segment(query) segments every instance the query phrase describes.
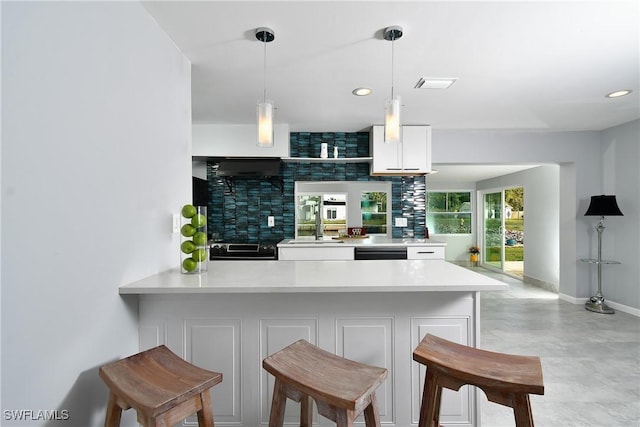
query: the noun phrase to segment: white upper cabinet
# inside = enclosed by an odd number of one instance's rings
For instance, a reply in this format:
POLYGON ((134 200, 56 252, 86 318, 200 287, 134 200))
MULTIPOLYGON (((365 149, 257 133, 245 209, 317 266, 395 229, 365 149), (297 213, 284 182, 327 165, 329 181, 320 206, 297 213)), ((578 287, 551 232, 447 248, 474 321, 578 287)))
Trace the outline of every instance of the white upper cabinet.
POLYGON ((403 137, 401 143, 392 143, 388 144, 384 142, 384 126, 373 126, 370 136, 370 148, 373 158, 371 169, 371 175, 418 175, 431 173, 431 126, 403 126, 403 137))
POLYGON ((289 157, 289 125, 285 124, 274 125, 274 147, 258 147, 257 142, 257 132, 256 125, 230 125, 194 124, 192 128, 192 157, 289 157))

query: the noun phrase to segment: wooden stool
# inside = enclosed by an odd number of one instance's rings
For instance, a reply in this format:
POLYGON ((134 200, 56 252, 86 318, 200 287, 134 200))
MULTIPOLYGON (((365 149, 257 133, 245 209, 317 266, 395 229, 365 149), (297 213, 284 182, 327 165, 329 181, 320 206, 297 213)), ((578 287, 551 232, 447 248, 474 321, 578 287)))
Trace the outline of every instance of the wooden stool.
POLYGON ((197 413, 199 427, 214 427, 211 399, 209 389, 222 381, 222 374, 199 368, 187 362, 173 353, 166 346, 162 345, 101 367, 99 371, 100 376, 110 389, 110 393, 105 422, 105 427, 119 427, 122 411, 133 407, 137 412, 137 421, 145 427, 172 426, 190 415, 197 413))
POLYGON ((287 397, 301 404, 300 427, 312 427, 312 398, 315 400, 319 414, 335 422, 338 427, 354 426, 354 420, 364 411, 365 423, 366 427, 380 427, 380 422, 374 390, 387 378, 387 369, 367 365, 337 356, 321 349, 304 340, 300 340, 264 359, 263 368, 275 377, 274 390, 269 423, 269 427, 279 427, 283 426, 286 401, 287 397))
POLYGON ((416 362, 426 365, 427 369, 420 414, 419 427, 439 426, 440 401, 443 387, 457 391, 462 385, 469 384, 482 389, 490 401, 513 408, 517 427, 534 427, 529 398, 529 394, 544 395, 543 376, 539 357, 511 355, 486 351, 454 343, 432 335, 426 335, 414 351, 413 358, 416 362))

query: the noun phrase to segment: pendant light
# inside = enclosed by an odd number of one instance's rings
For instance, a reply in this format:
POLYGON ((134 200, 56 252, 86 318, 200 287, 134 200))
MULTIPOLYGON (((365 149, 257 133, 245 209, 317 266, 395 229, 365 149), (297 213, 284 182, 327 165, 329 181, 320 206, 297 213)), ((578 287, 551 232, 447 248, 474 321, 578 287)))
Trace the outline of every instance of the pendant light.
POLYGON ((403 33, 402 27, 398 26, 389 26, 384 31, 384 39, 392 42, 391 73, 391 98, 385 104, 384 143, 400 143, 402 139, 401 112, 401 104, 400 97, 394 95, 394 42, 402 37, 403 33))
POLYGON ((258 101, 257 108, 257 145, 260 147, 273 147, 274 143, 273 126, 273 103, 266 98, 266 47, 267 43, 271 42, 275 39, 275 35, 272 29, 264 27, 261 27, 256 29, 255 33, 256 39, 262 42, 264 46, 264 59, 263 74, 264 78, 263 95, 262 100, 258 101))

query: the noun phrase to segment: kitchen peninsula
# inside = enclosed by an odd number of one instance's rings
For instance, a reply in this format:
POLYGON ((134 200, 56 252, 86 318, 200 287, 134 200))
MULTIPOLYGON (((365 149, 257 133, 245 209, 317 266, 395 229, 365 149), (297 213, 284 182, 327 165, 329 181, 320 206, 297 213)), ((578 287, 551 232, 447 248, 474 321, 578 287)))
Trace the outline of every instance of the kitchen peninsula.
MULTIPOLYGON (((508 289, 508 285, 442 260, 280 261, 218 261, 209 263, 208 272, 200 275, 184 275, 176 268, 124 286, 119 289, 121 295, 138 295, 139 305, 139 338, 141 350, 163 343, 193 364, 223 373, 225 380, 212 391, 216 425, 252 426, 267 425, 273 381, 261 368, 262 358, 301 338, 342 356, 389 369, 389 377, 377 393, 382 422, 390 426, 407 427, 417 423, 424 372, 411 358, 412 351, 427 332, 464 344, 475 346, 479 344, 479 295, 481 291, 508 289)), ((458 393, 444 393, 441 422, 465 426, 479 425, 479 412, 475 390, 465 387, 458 393)), ((298 404, 287 403, 286 420, 293 422, 298 404)))

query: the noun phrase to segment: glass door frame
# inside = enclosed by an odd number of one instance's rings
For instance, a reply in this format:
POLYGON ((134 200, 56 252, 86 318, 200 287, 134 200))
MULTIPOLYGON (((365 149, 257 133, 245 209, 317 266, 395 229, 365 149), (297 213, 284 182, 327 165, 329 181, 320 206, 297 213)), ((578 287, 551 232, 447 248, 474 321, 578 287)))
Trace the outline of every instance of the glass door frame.
POLYGON ((505 199, 505 188, 478 190, 478 216, 479 232, 480 260, 482 267, 495 271, 504 272, 505 264, 505 217, 504 213, 505 199), (500 209, 498 210, 500 217, 500 226, 498 227, 500 246, 499 244, 500 256, 500 262, 496 261, 490 262, 487 258, 488 249, 496 247, 487 245, 487 232, 489 231, 486 224, 488 217, 488 211, 485 200, 486 195, 500 194, 500 209))

